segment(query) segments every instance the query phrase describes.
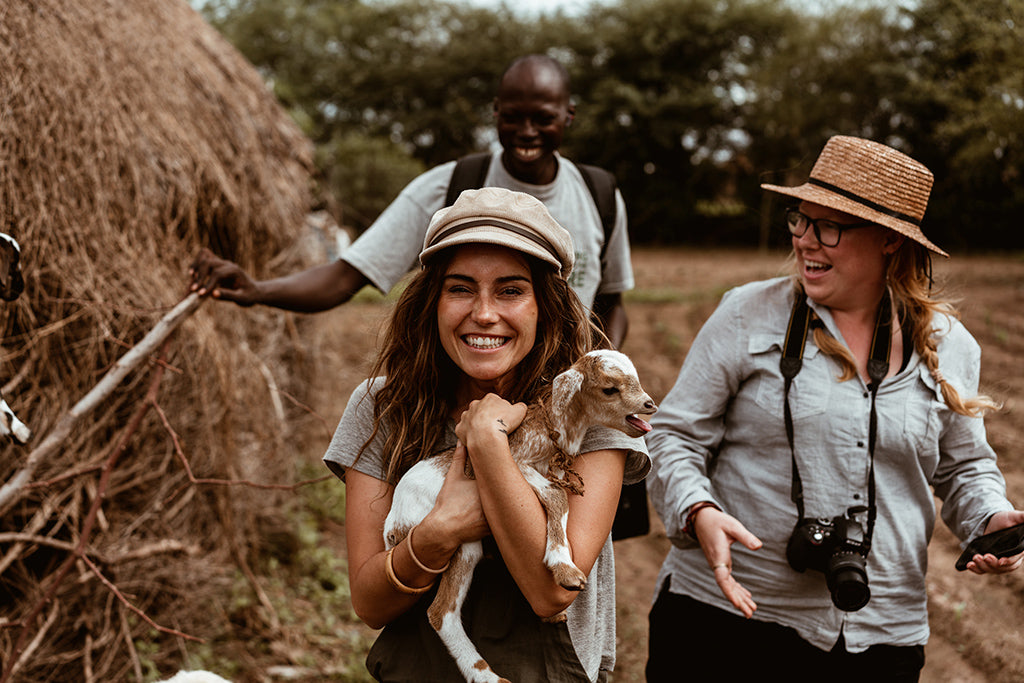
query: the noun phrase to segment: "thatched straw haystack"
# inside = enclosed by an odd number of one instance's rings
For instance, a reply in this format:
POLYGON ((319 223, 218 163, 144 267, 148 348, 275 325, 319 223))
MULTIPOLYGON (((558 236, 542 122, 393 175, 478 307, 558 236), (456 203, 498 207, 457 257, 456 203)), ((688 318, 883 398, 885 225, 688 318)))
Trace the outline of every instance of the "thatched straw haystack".
MULTIPOLYGON (((309 209, 311 147, 273 98, 254 69, 183 0, 14 0, 0 4, 0 228, 20 242, 26 289, 19 301, 0 305, 0 384, 7 401, 35 433, 29 445, 0 444, 0 486, 18 472, 35 443, 185 294, 187 265, 200 246, 208 245, 262 275, 305 265, 288 256, 309 209)), ((286 444, 303 416, 274 392, 302 383, 295 366, 294 319, 224 304, 207 304, 177 330, 165 360, 142 365, 33 472, 31 482, 0 515, 0 681, 136 680, 141 670, 135 642, 165 642, 157 652, 186 649, 188 638, 163 634, 145 621, 203 638, 217 601, 207 598, 224 577, 251 562, 261 520, 287 492, 236 485, 195 485, 188 478, 186 459, 195 477, 278 484, 295 481, 286 444), (164 368, 155 403, 143 401, 157 368, 164 368), (72 558, 74 546, 84 542, 84 557, 72 558)))

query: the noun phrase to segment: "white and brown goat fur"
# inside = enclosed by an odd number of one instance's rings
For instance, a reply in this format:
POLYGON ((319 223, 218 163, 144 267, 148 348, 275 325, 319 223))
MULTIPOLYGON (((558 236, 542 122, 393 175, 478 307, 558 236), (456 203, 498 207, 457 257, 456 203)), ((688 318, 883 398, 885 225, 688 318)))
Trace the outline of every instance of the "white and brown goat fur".
MULTIPOLYGON (((13 302, 20 296, 24 289, 24 281, 20 266, 20 247, 17 241, 8 234, 0 232, 0 299, 7 302, 13 302)), ((31 436, 31 431, 14 413, 12 409, 0 393, 0 437, 8 436, 18 444, 25 444, 31 436)))
MULTIPOLYGON (((638 416, 655 413, 656 405, 640 384, 635 367, 628 357, 618 351, 599 350, 588 353, 554 379, 549 402, 531 404, 521 425, 508 437, 512 456, 537 495, 547 514, 547 543, 544 561, 561 587, 571 590, 583 590, 587 577, 573 562, 567 539, 568 492, 582 493, 583 482, 571 467, 589 427, 599 425, 617 429, 632 437, 643 436, 651 426, 638 416)), ((461 611, 475 568, 483 554, 481 541, 463 544, 453 555, 448 569, 442 574, 435 599, 427 610, 428 620, 446 646, 466 680, 475 683, 509 683, 491 670, 467 635, 461 622, 461 611)), ((388 550, 398 544, 432 508, 453 458, 451 450, 415 464, 398 482, 384 528, 384 541, 388 550)), ((565 620, 564 613, 550 620, 565 620)))

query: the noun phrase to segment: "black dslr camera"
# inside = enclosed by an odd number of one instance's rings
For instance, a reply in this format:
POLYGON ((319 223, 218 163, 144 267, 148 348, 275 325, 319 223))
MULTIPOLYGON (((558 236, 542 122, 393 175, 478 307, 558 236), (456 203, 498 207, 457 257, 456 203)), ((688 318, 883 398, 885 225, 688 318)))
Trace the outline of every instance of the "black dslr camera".
POLYGON ((823 572, 835 607, 845 611, 857 611, 868 603, 870 595, 866 570, 866 557, 870 547, 865 541, 864 529, 854 515, 865 508, 851 508, 845 515, 832 518, 806 518, 799 521, 794 529, 787 546, 787 559, 791 567, 798 572, 803 572, 808 568, 823 572))

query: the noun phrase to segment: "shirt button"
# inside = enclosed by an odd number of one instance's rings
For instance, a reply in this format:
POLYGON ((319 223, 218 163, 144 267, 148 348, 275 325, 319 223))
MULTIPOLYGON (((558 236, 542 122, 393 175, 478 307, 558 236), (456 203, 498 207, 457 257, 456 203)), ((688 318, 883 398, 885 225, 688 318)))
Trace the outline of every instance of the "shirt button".
POLYGON ((861 441, 859 441, 858 440, 857 445, 859 448, 863 448, 865 444, 861 441))
POLYGON ((863 394, 863 398, 869 398, 870 394, 868 392, 864 392, 863 394))

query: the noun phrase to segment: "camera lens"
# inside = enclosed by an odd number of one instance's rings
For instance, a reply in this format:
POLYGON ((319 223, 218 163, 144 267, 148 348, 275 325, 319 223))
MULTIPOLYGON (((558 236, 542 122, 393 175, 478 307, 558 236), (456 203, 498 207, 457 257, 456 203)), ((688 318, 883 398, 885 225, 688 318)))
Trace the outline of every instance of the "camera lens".
POLYGON ((865 558, 857 552, 842 551, 834 554, 830 557, 826 574, 827 584, 836 607, 845 611, 857 611, 866 605, 871 597, 865 567, 865 558))

